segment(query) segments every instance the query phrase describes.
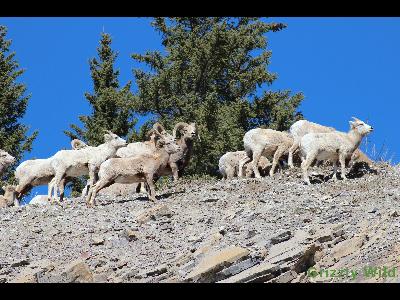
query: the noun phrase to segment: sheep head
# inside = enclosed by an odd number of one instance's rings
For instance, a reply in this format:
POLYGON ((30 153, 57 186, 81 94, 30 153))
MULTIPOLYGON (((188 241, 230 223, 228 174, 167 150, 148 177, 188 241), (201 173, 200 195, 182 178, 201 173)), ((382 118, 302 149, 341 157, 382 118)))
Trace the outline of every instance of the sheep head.
POLYGON ((161 134, 165 134, 167 133, 165 129, 160 123, 156 122, 153 126, 152 128, 156 131, 160 133, 161 134))
POLYGON ((126 140, 125 140, 121 138, 117 135, 107 130, 106 132, 108 133, 104 134, 104 142, 107 143, 111 144, 114 147, 118 149, 119 148, 124 147, 127 145, 126 140))
POLYGON ((180 147, 176 144, 176 142, 175 138, 166 132, 163 133, 165 134, 162 134, 153 128, 149 133, 152 137, 153 142, 154 141, 156 148, 161 149, 159 148, 164 148, 168 154, 171 154, 179 151, 180 147))
POLYGON ((173 135, 176 139, 177 135, 178 131, 179 132, 183 138, 193 139, 193 138, 197 136, 199 137, 197 130, 197 128, 196 123, 192 123, 188 124, 184 122, 180 122, 176 124, 173 130, 173 135))
POLYGON ((352 117, 354 121, 349 121, 349 122, 351 129, 356 131, 363 136, 367 135, 368 134, 373 131, 373 127, 358 119, 359 118, 352 117))
POLYGON ((9 154, 5 151, 0 149, 0 173, 1 175, 2 171, 15 162, 15 158, 9 154))

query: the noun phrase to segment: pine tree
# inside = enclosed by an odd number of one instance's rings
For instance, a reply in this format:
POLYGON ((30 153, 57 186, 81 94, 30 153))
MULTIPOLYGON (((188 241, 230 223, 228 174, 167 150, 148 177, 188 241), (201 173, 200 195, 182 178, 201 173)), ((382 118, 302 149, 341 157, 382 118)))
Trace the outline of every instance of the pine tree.
MULTIPOLYGON (((134 127, 137 121, 134 117, 131 108, 132 94, 130 90, 132 82, 128 82, 124 87, 120 88, 118 77, 119 75, 119 70, 115 70, 114 66, 118 53, 114 52, 111 47, 112 40, 110 35, 106 33, 102 33, 100 43, 97 49, 98 58, 94 58, 89 61, 91 76, 93 83, 93 93, 85 92, 85 97, 90 104, 92 109, 91 115, 87 116, 79 116, 79 120, 83 123, 83 129, 77 125, 73 124, 69 125, 73 131, 67 130, 63 132, 72 139, 77 138, 82 140, 89 145, 94 146, 104 143, 104 130, 110 130, 114 133, 129 140, 136 135, 134 127)), ((73 181, 73 194, 75 195, 84 187, 85 178, 78 178, 73 181)))
POLYGON ((119 70, 114 70, 114 65, 118 54, 111 49, 112 40, 110 35, 106 33, 102 33, 99 47, 97 49, 98 59, 94 58, 89 61, 94 93, 85 92, 85 97, 92 107, 92 114, 89 116, 80 116, 79 118, 85 127, 83 128, 73 124, 69 126, 76 132, 64 131, 71 139, 78 138, 92 146, 96 146, 103 143, 104 130, 109 130, 122 137, 126 137, 133 134, 136 121, 133 117, 131 109, 131 91, 130 93, 131 82, 128 82, 124 87, 120 88, 118 78, 119 74, 119 70))
POLYGON ((31 152, 32 148, 32 144, 38 133, 36 130, 30 135, 27 134, 29 128, 18 121, 25 115, 30 95, 26 95, 27 89, 25 85, 17 81, 19 77, 23 74, 24 70, 20 68, 18 63, 15 59, 15 52, 10 52, 11 40, 6 40, 7 30, 6 26, 0 26, 0 149, 3 149, 16 158, 16 162, 5 172, 0 180, 1 184, 7 182, 11 183, 13 179, 13 168, 18 165, 25 151, 31 152))
POLYGON ((135 109, 143 114, 153 113, 166 128, 171 129, 178 121, 197 122, 202 141, 196 141, 193 158, 188 171, 193 174, 217 174, 219 157, 227 151, 234 151, 243 149, 242 139, 245 132, 254 127, 261 126, 286 131, 292 123, 302 116, 297 110, 303 98, 301 93, 291 96, 289 91, 268 91, 265 87, 272 84, 277 75, 267 70, 272 52, 266 49, 267 45, 266 33, 280 31, 287 26, 281 23, 267 23, 257 18, 242 17, 238 18, 224 17, 190 17, 162 18, 154 18, 152 25, 161 35, 166 54, 156 51, 150 51, 144 54, 133 54, 132 58, 149 66, 150 73, 135 68, 134 73, 139 92, 134 97, 135 109))

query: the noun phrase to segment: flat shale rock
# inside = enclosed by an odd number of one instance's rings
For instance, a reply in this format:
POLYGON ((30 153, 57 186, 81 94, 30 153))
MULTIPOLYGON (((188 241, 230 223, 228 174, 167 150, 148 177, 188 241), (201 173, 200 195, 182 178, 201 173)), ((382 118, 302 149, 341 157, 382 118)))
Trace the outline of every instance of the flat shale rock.
POLYGON ((200 263, 189 273, 185 279, 186 281, 205 282, 211 282, 215 281, 213 277, 215 276, 214 274, 221 270, 225 267, 231 265, 231 264, 248 256, 249 252, 248 250, 240 247, 234 246, 230 246, 215 253, 211 253, 204 257, 200 263))
MULTIPOLYGON (((332 167, 312 167, 319 174, 312 185, 304 186, 300 168, 288 169, 272 177, 224 180, 183 178, 174 184, 162 184, 162 188, 157 188, 157 201, 153 204, 146 195, 133 193, 132 187, 114 187, 113 193, 99 194, 95 208, 88 209, 83 198, 68 198, 59 205, 30 205, 0 209, 0 283, 19 282, 190 282, 349 282, 349 278, 310 278, 306 272, 312 267, 317 270, 331 268, 362 268, 369 265, 384 266, 399 266, 400 215, 400 167, 374 163, 371 167, 348 172, 349 181, 324 182, 332 173, 332 167)), ((359 276, 355 282, 396 282, 392 278, 367 279, 359 276)))

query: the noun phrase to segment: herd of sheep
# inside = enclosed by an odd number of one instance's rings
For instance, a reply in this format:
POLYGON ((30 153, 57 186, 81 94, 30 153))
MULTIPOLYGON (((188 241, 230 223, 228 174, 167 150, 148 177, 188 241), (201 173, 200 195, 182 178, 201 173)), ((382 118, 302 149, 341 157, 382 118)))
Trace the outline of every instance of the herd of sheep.
MULTIPOLYGON (((90 176, 82 193, 88 206, 94 206, 96 196, 99 191, 115 183, 129 184, 136 183, 144 183, 151 201, 156 201, 155 182, 162 176, 172 175, 176 182, 191 159, 194 141, 199 137, 196 124, 179 122, 174 128, 171 136, 160 123, 156 123, 147 135, 147 141, 130 143, 109 131, 104 134, 104 143, 95 147, 76 139, 71 142, 72 149, 59 151, 50 158, 28 160, 21 163, 15 170, 15 178, 19 184, 2 187, 6 194, 0 197, 0 207, 19 206, 21 198, 35 186, 48 185, 47 201, 56 202, 62 201, 66 184, 74 178, 86 175, 90 176)), ((301 166, 305 183, 310 184, 308 169, 315 160, 332 162, 334 170, 333 179, 337 179, 336 175, 338 164, 340 162, 342 180, 346 180, 345 171, 346 161, 354 162, 366 156, 358 149, 363 137, 373 130, 371 126, 354 117, 350 124, 350 130, 346 133, 305 120, 296 121, 290 128, 289 132, 283 132, 270 129, 256 128, 249 131, 243 137, 244 151, 228 152, 219 159, 219 170, 224 178, 261 176, 268 169, 271 177, 280 163, 287 163, 293 169, 293 154, 297 151, 301 159, 301 166)), ((5 151, 0 150, 0 176, 6 168, 14 163, 15 159, 5 151)))

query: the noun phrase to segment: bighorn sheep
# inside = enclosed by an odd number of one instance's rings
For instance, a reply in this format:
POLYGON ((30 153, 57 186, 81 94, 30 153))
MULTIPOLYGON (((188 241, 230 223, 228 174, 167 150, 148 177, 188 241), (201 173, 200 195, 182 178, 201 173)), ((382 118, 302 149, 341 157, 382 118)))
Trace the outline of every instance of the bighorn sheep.
POLYGON ((104 137, 104 143, 96 147, 89 146, 76 150, 62 150, 57 152, 51 159, 51 165, 55 172, 54 187, 55 185, 54 198, 55 201, 60 201, 57 193, 60 188, 60 184, 65 177, 77 177, 89 174, 89 179, 87 185, 86 190, 96 182, 97 178, 97 174, 101 164, 108 159, 114 156, 119 148, 126 146, 126 141, 108 130, 104 137))
POLYGON ((193 150, 193 143, 195 137, 199 137, 197 129, 196 123, 192 123, 188 124, 183 122, 178 122, 175 126, 173 130, 173 136, 177 139, 176 144, 180 147, 180 151, 174 153, 170 155, 169 163, 168 164, 171 170, 170 172, 167 167, 164 171, 162 175, 170 175, 172 171, 172 174, 175 182, 181 175, 180 173, 184 170, 189 163, 193 150), (180 138, 177 137, 177 133, 180 133, 180 138))
POLYGON ((153 140, 154 142, 153 153, 143 153, 132 157, 120 158, 111 158, 101 164, 98 175, 99 175, 99 179, 90 189, 86 200, 87 206, 93 206, 98 191, 114 183, 123 183, 127 184, 139 182, 146 182, 149 188, 149 198, 152 202, 156 200, 155 195, 154 177, 159 175, 160 170, 164 169, 168 163, 170 155, 175 152, 180 151, 180 147, 176 144, 174 139, 169 139, 155 130, 153 130, 154 137, 153 140))
POLYGON ((303 172, 304 180, 307 184, 311 184, 308 175, 308 168, 315 159, 320 160, 328 160, 332 161, 334 168, 333 179, 337 180, 336 176, 337 168, 337 161, 339 161, 341 166, 341 176, 343 180, 347 179, 345 175, 345 160, 352 157, 353 153, 357 149, 361 142, 363 137, 370 133, 373 129, 371 126, 358 119, 353 117, 354 121, 350 121, 350 131, 347 133, 337 131, 325 133, 309 133, 303 136, 299 145, 303 161, 301 165, 303 172))
POLYGON ((264 156, 268 158, 273 157, 272 164, 270 171, 270 176, 273 176, 276 167, 281 156, 288 153, 289 149, 293 143, 293 138, 286 132, 282 132, 269 129, 256 128, 247 132, 244 136, 243 140, 247 158, 242 159, 239 163, 239 177, 243 177, 243 165, 250 161, 251 161, 253 167, 253 171, 256 178, 260 178, 261 176, 258 169, 259 157, 264 156))
POLYGON ((299 148, 299 144, 301 139, 305 134, 310 133, 323 133, 332 132, 336 130, 336 129, 332 127, 328 127, 315 123, 305 120, 300 120, 296 122, 290 127, 289 131, 294 140, 293 144, 289 150, 288 163, 289 167, 292 168, 294 167, 293 162, 293 153, 299 148))
MULTIPOLYGON (((38 159, 28 160, 21 163, 16 169, 14 173, 15 177, 18 182, 16 189, 16 196, 18 201, 31 189, 36 186, 44 185, 48 184, 48 197, 50 201, 52 189, 53 190, 55 181, 54 180, 55 172, 51 164, 52 157, 45 159, 38 159)), ((60 186, 60 193, 62 198, 64 192, 65 184, 73 178, 67 177, 61 181, 60 186)), ((73 140, 76 142, 71 142, 72 149, 76 149, 84 144, 83 142, 78 140, 73 140)))
POLYGON ((2 176, 2 175, 6 168, 7 168, 15 162, 15 158, 5 151, 0 149, 0 176, 2 176))
POLYGON ((154 140, 155 132, 157 132, 163 136, 167 137, 169 139, 173 139, 172 135, 168 134, 167 132, 161 124, 157 122, 157 123, 154 124, 152 128, 147 134, 148 141, 141 142, 137 142, 129 143, 127 146, 119 148, 116 153, 115 157, 121 157, 119 158, 129 157, 136 156, 134 155, 145 153, 151 153, 153 152, 154 144, 154 140))
POLYGON ((1 188, 5 191, 4 195, 0 195, 0 208, 3 208, 11 206, 14 204, 15 206, 19 206, 19 204, 16 199, 15 196, 15 186, 9 185, 8 186, 4 186, 1 188))
MULTIPOLYGON (((176 139, 176 144, 180 147, 179 151, 171 154, 167 166, 159 172, 158 176, 162 176, 173 175, 174 181, 178 180, 180 173, 189 163, 193 149, 193 141, 196 136, 198 137, 197 127, 195 123, 188 124, 183 122, 179 122, 174 126, 172 138, 176 139), (180 136, 176 137, 179 132, 180 136)), ((127 147, 119 149, 116 155, 118 157, 131 157, 147 153, 152 153, 153 149, 151 140, 146 142, 138 142, 129 144, 127 147)), ((169 138, 172 136, 167 133, 162 125, 157 122, 152 128, 164 136, 169 138)))
MULTIPOLYGON (((238 176, 239 162, 244 159, 248 158, 248 157, 245 151, 238 151, 234 152, 227 152, 220 158, 219 163, 219 170, 224 179, 231 179, 236 176, 238 176)), ((272 164, 266 158, 262 156, 259 161, 258 166, 259 170, 261 169, 262 172, 265 172, 266 170, 272 164)), ((246 177, 251 177, 253 174, 253 167, 251 163, 248 163, 243 166, 244 170, 241 172, 245 172, 246 177)))

